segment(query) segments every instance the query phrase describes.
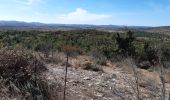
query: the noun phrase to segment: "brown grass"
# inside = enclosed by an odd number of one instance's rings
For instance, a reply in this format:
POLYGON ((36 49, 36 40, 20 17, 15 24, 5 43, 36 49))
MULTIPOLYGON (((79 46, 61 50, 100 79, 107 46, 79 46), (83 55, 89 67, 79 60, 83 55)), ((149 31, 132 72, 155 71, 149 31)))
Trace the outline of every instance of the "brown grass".
POLYGON ((59 97, 58 92, 60 89, 58 88, 61 88, 61 85, 57 83, 53 83, 49 84, 49 82, 43 77, 42 72, 44 72, 46 69, 45 65, 35 57, 35 54, 29 51, 23 50, 25 51, 15 50, 3 50, 5 51, 0 51, 0 96, 0 100, 9 100, 13 99, 22 100, 55 100, 59 97))

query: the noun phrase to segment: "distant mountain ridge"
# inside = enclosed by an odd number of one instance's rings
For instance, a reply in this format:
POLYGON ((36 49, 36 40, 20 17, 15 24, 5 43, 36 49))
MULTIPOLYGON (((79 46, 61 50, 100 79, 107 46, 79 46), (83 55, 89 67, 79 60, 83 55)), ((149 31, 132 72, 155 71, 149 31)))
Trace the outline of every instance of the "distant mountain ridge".
MULTIPOLYGON (((83 29, 108 29, 108 30, 125 28, 125 26, 121 25, 95 25, 79 24, 48 24, 37 22, 31 22, 15 21, 0 21, 0 27, 40 27, 44 26, 49 27, 64 28, 83 29)), ((148 28, 150 27, 142 26, 126 26, 126 27, 134 29, 144 28, 148 28)))
POLYGON ((45 24, 37 22, 30 22, 30 23, 19 21, 0 21, 0 25, 1 27, 4 26, 4 27, 9 26, 15 26, 13 27, 22 26, 44 26, 45 24))

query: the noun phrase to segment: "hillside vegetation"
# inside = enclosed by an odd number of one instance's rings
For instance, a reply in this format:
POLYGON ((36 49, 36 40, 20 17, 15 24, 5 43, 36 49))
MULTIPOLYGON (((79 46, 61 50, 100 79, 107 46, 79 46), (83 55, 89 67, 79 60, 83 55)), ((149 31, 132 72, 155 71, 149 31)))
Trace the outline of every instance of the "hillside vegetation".
POLYGON ((141 100, 141 98, 157 100, 164 100, 169 98, 170 84, 170 76, 169 78, 170 70, 170 38, 168 35, 159 33, 150 33, 142 31, 133 31, 129 30, 121 32, 109 32, 89 29, 87 30, 52 31, 29 31, 7 30, 0 31, 0 99, 5 100, 15 99, 18 100, 63 100, 63 96, 67 98, 71 97, 67 100, 92 100, 90 99, 99 100, 141 100), (66 94, 62 93, 66 90, 66 94), (68 74, 68 77, 64 76, 68 74), (66 83, 68 87, 66 89, 66 83))
MULTIPOLYGON (((143 56, 145 55, 147 56, 145 48, 146 44, 147 44, 150 49, 154 49, 156 53, 156 48, 162 50, 162 53, 166 59, 169 59, 170 51, 170 38, 164 34, 154 33, 150 33, 139 31, 132 32, 134 38, 131 42, 131 44, 126 43, 126 39, 128 39, 128 34, 124 33, 119 33, 120 37, 121 38, 125 40, 125 41, 120 44, 117 40, 117 33, 113 33, 94 30, 73 30, 71 31, 61 31, 51 32, 31 31, 1 31, 0 34, 0 47, 2 48, 6 47, 8 48, 12 48, 18 46, 28 49, 40 52, 47 53, 58 50, 58 51, 62 51, 65 44, 67 44, 71 45, 75 47, 76 53, 81 54, 93 54, 98 53, 108 58, 109 59, 115 58, 123 54, 121 49, 125 49, 129 46, 133 46, 133 57, 138 59, 142 59, 146 60, 147 58, 143 56), (125 48, 121 48, 120 46, 121 45, 125 48)), ((131 52, 126 50, 125 50, 127 52, 131 52)))

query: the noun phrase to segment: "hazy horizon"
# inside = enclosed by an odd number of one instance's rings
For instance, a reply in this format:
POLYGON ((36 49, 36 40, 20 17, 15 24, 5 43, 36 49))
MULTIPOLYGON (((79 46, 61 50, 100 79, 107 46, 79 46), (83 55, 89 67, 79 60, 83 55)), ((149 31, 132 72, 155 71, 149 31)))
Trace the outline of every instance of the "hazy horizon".
POLYGON ((71 0, 73 1, 65 0, 12 0, 0 0, 0 20, 9 21, 17 21, 32 22, 36 22, 54 24, 76 24, 97 25, 114 25, 135 26, 170 26, 170 21, 168 17, 169 15, 170 17, 170 1, 168 0, 154 1, 156 0, 101 0, 100 1, 94 0, 87 0, 83 1, 79 0, 71 0))
MULTIPOLYGON (((29 23, 41 23, 41 24, 47 24, 48 25, 49 24, 50 25, 50 24, 53 24, 53 25, 60 25, 61 24, 61 25, 94 25, 94 26, 106 25, 107 26, 107 25, 113 25, 114 26, 115 25, 115 26, 124 26, 125 28, 126 26, 137 26, 138 27, 139 26, 139 27, 141 26, 141 27, 164 27, 164 26, 146 26, 146 25, 143 25, 143 26, 142 25, 122 25, 120 24, 120 25, 119 24, 75 24, 73 23, 73 24, 64 24, 64 23, 46 23, 46 22, 32 22, 31 21, 29 22, 29 21, 18 21, 18 20, 0 20, 0 22, 21 22, 22 23, 23 22, 23 23, 28 23, 29 24, 29 23)), ((169 26, 168 24, 167 26, 169 26)), ((165 27, 166 27, 166 26, 165 27)))

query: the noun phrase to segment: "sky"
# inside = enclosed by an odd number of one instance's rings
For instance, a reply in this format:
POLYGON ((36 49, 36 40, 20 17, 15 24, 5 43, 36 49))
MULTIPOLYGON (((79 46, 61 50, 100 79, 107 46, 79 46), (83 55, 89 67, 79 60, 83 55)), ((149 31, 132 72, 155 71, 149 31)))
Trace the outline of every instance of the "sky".
POLYGON ((84 24, 105 25, 123 25, 148 26, 170 26, 170 0, 0 0, 0 20, 10 20, 30 22, 54 23, 57 24, 84 24))

